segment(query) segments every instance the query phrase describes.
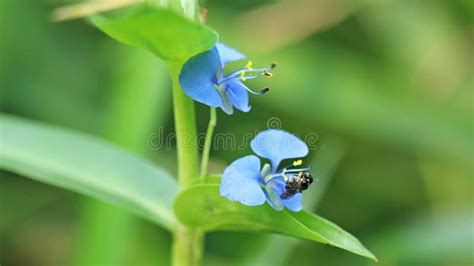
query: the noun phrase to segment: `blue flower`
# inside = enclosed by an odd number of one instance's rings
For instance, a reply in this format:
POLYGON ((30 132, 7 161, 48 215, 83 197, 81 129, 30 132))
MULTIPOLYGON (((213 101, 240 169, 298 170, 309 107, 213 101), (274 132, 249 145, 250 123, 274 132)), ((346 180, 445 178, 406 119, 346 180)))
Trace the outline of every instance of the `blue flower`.
POLYGON ((281 162, 286 159, 305 157, 308 153, 308 148, 305 143, 292 134, 281 130, 269 129, 258 134, 251 142, 251 149, 259 156, 268 159, 271 164, 265 164, 261 169, 261 164, 259 159, 256 155, 251 155, 238 159, 229 165, 223 173, 220 188, 220 194, 232 201, 236 201, 249 206, 255 206, 264 204, 266 200, 275 210, 283 210, 285 207, 290 210, 296 212, 302 209, 302 192, 307 189, 313 180, 311 175, 308 173, 309 167, 301 167, 302 160, 295 160, 292 165, 286 166, 282 168, 278 168, 281 162))
POLYGON ((179 77, 180 84, 187 95, 194 99, 194 100, 212 107, 220 107, 226 114, 232 114, 234 107, 244 112, 250 111, 248 93, 260 95, 270 90, 266 87, 258 92, 251 91, 242 81, 263 76, 269 76, 273 75, 268 71, 275 67, 275 63, 266 68, 252 68, 252 63, 250 62, 244 67, 225 75, 224 70, 225 64, 228 62, 244 59, 245 55, 221 43, 217 43, 213 49, 197 55, 191 58, 184 64, 179 77))

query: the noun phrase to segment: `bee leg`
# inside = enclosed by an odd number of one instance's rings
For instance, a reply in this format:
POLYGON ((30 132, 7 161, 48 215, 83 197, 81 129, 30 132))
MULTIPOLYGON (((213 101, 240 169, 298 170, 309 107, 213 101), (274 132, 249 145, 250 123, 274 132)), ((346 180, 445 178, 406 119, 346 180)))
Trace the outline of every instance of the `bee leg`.
POLYGON ((288 183, 289 178, 290 179, 286 174, 287 169, 285 168, 284 168, 281 174, 283 177, 286 183, 287 181, 288 183))

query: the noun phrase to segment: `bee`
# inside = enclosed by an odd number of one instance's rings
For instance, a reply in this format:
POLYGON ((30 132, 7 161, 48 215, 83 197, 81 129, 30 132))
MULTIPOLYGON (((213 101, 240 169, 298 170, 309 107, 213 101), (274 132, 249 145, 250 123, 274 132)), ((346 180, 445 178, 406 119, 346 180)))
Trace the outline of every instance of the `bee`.
POLYGON ((311 174, 307 172, 299 172, 297 176, 289 177, 286 179, 285 190, 280 196, 281 199, 287 199, 297 194, 297 193, 301 193, 309 188, 309 187, 313 182, 313 178, 311 174))

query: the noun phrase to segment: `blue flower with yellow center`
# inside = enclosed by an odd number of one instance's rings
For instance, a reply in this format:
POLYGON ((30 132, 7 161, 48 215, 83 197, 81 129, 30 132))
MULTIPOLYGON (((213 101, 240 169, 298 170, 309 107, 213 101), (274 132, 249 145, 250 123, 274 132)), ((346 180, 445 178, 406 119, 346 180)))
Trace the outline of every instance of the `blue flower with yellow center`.
POLYGON ((224 76, 224 69, 227 62, 244 59, 246 56, 236 50, 218 42, 212 49, 197 55, 191 58, 184 64, 179 77, 179 82, 186 94, 196 101, 207 105, 211 107, 220 107, 226 114, 232 114, 234 107, 244 112, 250 111, 248 92, 259 96, 270 89, 265 88, 257 92, 250 90, 243 82, 247 80, 263 76, 271 77, 273 75, 268 71, 275 67, 275 63, 266 68, 252 68, 251 60, 245 67, 236 70, 224 76))
POLYGON ((258 134, 251 142, 251 149, 259 156, 268 159, 271 164, 265 164, 261 168, 261 163, 258 157, 254 155, 250 155, 236 160, 227 167, 223 173, 220 188, 220 194, 232 201, 236 201, 249 206, 263 205, 267 201, 275 210, 282 210, 285 208, 296 212, 302 210, 302 192, 307 189, 313 181, 312 175, 308 173, 309 167, 301 167, 302 161, 298 160, 294 161, 291 165, 279 168, 280 163, 285 159, 300 158, 308 155, 308 148, 306 144, 294 135, 282 130, 270 129, 258 134))

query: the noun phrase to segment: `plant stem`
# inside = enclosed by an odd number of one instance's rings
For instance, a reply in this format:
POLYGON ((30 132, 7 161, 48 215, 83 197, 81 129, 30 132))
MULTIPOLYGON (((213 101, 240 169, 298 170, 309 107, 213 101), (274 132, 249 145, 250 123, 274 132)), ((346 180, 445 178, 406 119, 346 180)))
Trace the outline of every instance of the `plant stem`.
POLYGON ((190 229, 183 225, 178 225, 175 230, 173 237, 172 254, 172 266, 197 266, 201 264, 203 256, 204 242, 204 232, 198 229, 190 229))
POLYGON ((178 178, 181 189, 185 189, 198 181, 198 158, 197 139, 194 103, 184 92, 179 83, 178 77, 181 69, 182 63, 174 61, 169 63, 170 72, 172 77, 172 82, 174 113, 175 127, 177 144, 178 164, 178 178))
MULTIPOLYGON (((175 61, 169 63, 169 67, 172 79, 175 127, 177 144, 178 164, 178 178, 181 191, 191 185, 199 182, 198 171, 198 156, 196 127, 194 106, 194 102, 183 91, 179 83, 179 75, 183 62, 175 61)), ((178 224, 174 233, 172 249, 172 264, 178 266, 193 265, 199 265, 202 259, 204 238, 204 234, 201 230, 189 228, 182 224, 178 224)))
POLYGON ((203 179, 207 174, 208 167, 209 157, 212 141, 213 134, 216 124, 217 120, 216 109, 212 107, 210 109, 210 118, 206 134, 206 137, 203 149, 201 163, 201 169, 200 176, 201 182, 203 179))
MULTIPOLYGON (((173 96, 175 126, 177 143, 178 163, 178 176, 180 189, 183 190, 195 183, 199 182, 198 169, 198 156, 196 126, 195 118, 194 103, 183 91, 179 83, 179 74, 184 62, 175 61, 169 63, 170 73, 172 78, 173 96)), ((204 246, 204 232, 198 229, 189 228, 181 224, 177 224, 173 237, 172 254, 172 265, 179 266, 196 266, 201 264, 204 246)), ((181 13, 190 20, 198 20, 198 0, 184 1, 172 1, 170 3, 170 7, 181 13)))

